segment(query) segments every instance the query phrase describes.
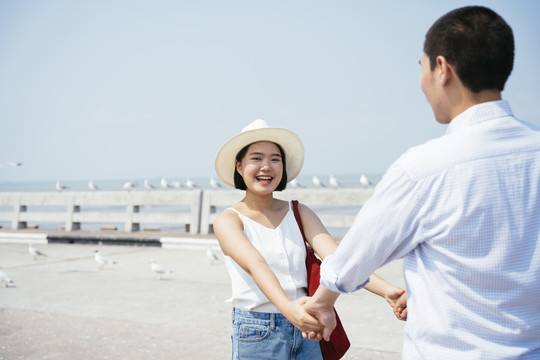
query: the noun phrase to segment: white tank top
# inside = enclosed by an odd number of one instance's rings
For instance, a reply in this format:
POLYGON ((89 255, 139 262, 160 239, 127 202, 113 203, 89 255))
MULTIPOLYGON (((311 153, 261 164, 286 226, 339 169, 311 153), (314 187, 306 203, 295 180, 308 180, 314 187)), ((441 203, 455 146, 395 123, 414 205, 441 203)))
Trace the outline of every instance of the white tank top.
MULTIPOLYGON (((285 217, 276 229, 270 229, 258 223, 243 215, 233 208, 228 208, 238 214, 244 225, 244 232, 249 240, 262 255, 277 278, 288 298, 294 300, 307 295, 307 274, 305 262, 306 254, 304 242, 298 225, 295 219, 290 202, 289 209, 285 217)), ((231 258, 226 255, 226 265, 232 282, 232 298, 228 300, 237 308, 248 311, 272 313, 279 313, 279 311, 267 298, 258 287, 252 277, 247 273, 231 258)))

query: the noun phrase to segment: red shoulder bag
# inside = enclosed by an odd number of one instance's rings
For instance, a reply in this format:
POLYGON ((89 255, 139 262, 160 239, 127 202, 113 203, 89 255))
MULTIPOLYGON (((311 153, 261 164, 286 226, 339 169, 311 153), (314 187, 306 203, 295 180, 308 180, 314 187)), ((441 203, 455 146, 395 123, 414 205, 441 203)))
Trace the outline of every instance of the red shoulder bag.
MULTIPOLYGON (((341 359, 350 347, 350 342, 335 309, 334 310, 337 324, 330 337, 330 341, 321 340, 320 343, 322 355, 324 360, 336 360, 341 359)), ((321 261, 315 255, 313 248, 309 247, 306 240, 298 208, 298 203, 297 199, 292 201, 294 215, 303 237, 307 252, 306 259, 308 291, 309 296, 312 296, 318 288, 320 280, 320 267, 321 261)))

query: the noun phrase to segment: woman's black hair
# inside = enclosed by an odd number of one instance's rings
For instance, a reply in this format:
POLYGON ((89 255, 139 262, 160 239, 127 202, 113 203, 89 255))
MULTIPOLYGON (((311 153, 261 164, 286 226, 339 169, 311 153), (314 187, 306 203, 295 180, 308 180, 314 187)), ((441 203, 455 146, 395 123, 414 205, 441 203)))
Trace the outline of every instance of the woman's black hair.
MULTIPOLYGON (((282 177, 280 182, 274 191, 281 191, 285 189, 287 184, 286 159, 285 153, 280 145, 276 143, 274 143, 278 148, 280 152, 281 157, 283 166, 283 170, 282 177)), ((236 189, 245 190, 247 189, 247 187, 242 176, 238 172, 235 164, 234 177, 234 184, 236 189)), ((235 159, 237 162, 241 162, 245 155, 250 145, 253 144, 248 144, 238 152, 235 159)))

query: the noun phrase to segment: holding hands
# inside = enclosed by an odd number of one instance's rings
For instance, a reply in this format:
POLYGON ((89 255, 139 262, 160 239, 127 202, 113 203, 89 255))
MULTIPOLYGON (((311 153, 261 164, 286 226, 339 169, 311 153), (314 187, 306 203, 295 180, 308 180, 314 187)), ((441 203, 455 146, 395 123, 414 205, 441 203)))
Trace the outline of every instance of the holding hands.
POLYGON ((390 287, 384 292, 384 297, 389 304, 392 308, 395 315, 399 320, 406 321, 407 319, 407 295, 405 290, 395 287, 390 287))
POLYGON ((323 332, 303 332, 304 338, 308 338, 311 340, 315 340, 319 341, 323 338, 325 341, 329 341, 332 332, 337 324, 334 309, 334 304, 338 295, 333 298, 332 294, 328 293, 328 297, 324 297, 318 296, 320 287, 319 288, 312 298, 309 299, 304 306, 305 306, 306 311, 316 317, 324 327, 323 332))
MULTIPOLYGON (((340 294, 332 291, 320 285, 312 298, 302 298, 308 300, 304 302, 304 308, 306 313, 310 314, 319 321, 323 328, 322 332, 318 331, 306 331, 301 328, 304 338, 320 341, 322 339, 329 341, 332 332, 336 326, 336 320, 334 308, 334 304, 340 294)), ((407 317, 407 295, 405 290, 394 286, 388 286, 382 294, 381 294, 392 308, 395 315, 399 320, 406 321, 407 317)))
POLYGON ((298 299, 294 301, 290 301, 286 307, 281 310, 282 314, 296 327, 303 332, 323 333, 323 324, 315 317, 306 311, 305 303, 311 298, 307 297, 303 297, 298 299))

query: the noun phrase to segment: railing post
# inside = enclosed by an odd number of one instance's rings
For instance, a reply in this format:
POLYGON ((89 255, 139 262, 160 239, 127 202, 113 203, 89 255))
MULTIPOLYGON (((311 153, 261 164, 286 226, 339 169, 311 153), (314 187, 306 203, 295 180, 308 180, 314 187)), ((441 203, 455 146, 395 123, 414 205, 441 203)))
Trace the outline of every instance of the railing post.
POLYGON ((194 235, 200 233, 201 227, 200 229, 201 223, 201 212, 203 197, 203 190, 197 190, 196 189, 197 193, 193 195, 191 207, 191 223, 189 229, 190 234, 194 235))
POLYGON ((139 212, 139 206, 137 205, 128 204, 127 207, 127 219, 125 225, 125 231, 128 232, 140 231, 140 224, 138 223, 133 222, 133 214, 139 212))
POLYGON ((20 213, 22 212, 26 212, 27 210, 27 206, 25 205, 21 205, 20 200, 21 199, 17 197, 15 200, 14 205, 14 215, 12 223, 12 229, 14 230, 27 228, 27 222, 25 221, 20 221, 20 213))
POLYGON ((73 214, 76 213, 80 212, 80 207, 79 205, 75 205, 72 203, 70 204, 69 204, 67 209, 67 213, 66 226, 65 224, 66 231, 80 230, 81 226, 80 222, 73 222, 73 214))
MULTIPOLYGON (((206 227, 208 227, 207 234, 209 233, 212 234, 214 233, 213 228, 213 224, 210 224, 206 227)), ((212 205, 209 210, 209 214, 215 214, 216 212, 216 206, 212 205)))
MULTIPOLYGON (((212 192, 210 191, 205 191, 202 198, 201 214, 200 219, 200 233, 206 236, 209 232, 209 218, 211 210, 210 201, 212 192)), ((214 207, 214 212, 215 210, 215 206, 211 206, 214 207)))

